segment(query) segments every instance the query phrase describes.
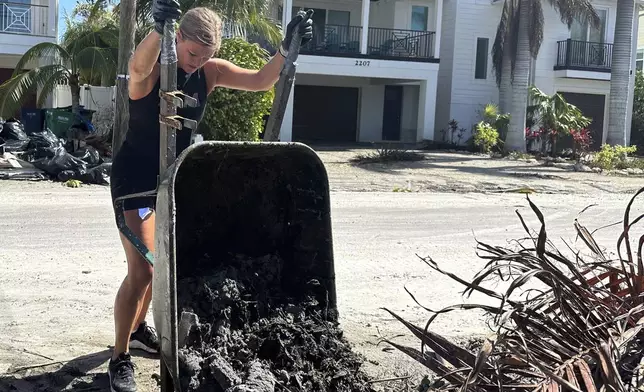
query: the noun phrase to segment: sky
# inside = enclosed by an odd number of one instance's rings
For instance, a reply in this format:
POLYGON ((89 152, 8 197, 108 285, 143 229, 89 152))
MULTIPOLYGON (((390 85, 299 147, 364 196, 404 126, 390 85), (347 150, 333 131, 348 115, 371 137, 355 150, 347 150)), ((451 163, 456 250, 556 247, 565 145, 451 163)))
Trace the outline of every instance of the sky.
POLYGON ((59 38, 64 33, 65 29, 64 16, 66 11, 67 13, 71 12, 76 3, 76 0, 59 0, 59 18, 58 22, 59 34, 59 38))

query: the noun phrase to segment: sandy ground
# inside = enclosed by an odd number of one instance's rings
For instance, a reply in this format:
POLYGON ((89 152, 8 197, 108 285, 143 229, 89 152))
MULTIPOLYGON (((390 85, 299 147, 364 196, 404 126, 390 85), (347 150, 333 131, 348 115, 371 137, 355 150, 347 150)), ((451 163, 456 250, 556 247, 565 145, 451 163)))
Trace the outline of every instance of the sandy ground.
MULTIPOLYGON (((524 234, 514 210, 522 211, 531 226, 537 223, 523 195, 509 191, 527 185, 539 191, 530 197, 544 212, 550 236, 560 245, 560 237, 575 245, 573 222, 580 210, 590 204, 598 205, 582 214, 582 222, 592 229, 620 220, 629 198, 642 184, 642 178, 613 177, 525 163, 487 160, 477 156, 453 154, 428 154, 431 160, 424 162, 356 167, 345 162, 355 151, 319 153, 326 163, 331 185, 333 232, 338 295, 342 326, 357 351, 367 356, 366 368, 375 379, 404 374, 411 362, 403 355, 377 344, 379 339, 404 334, 395 341, 419 347, 402 325, 380 308, 387 307, 412 322, 424 324, 430 314, 416 305, 404 288, 410 290, 422 304, 434 309, 465 301, 482 301, 478 296, 463 300, 460 285, 431 270, 418 256, 431 256, 441 267, 469 279, 483 264, 475 254, 475 239, 501 245, 524 234), (516 177, 513 173, 556 173, 556 178, 534 176, 516 177), (405 186, 409 180, 415 193, 391 192, 395 186, 405 186)), ((48 390, 107 391, 106 367, 113 338, 112 306, 114 295, 127 270, 110 207, 108 188, 88 185, 75 189, 48 182, 37 183, 4 181, 0 183, 0 353, 0 385, 0 391, 43 391, 48 390), (62 362, 30 369, 21 368, 58 361, 62 362)), ((452 312, 438 318, 431 329, 458 341, 489 332, 478 313, 452 312)), ((158 360, 137 356, 137 381, 142 392, 157 391, 158 360)), ((613 227, 597 232, 598 243, 614 251, 619 228, 613 227)), ((642 203, 638 200, 633 209, 642 212, 642 203)))
POLYGON ((413 191, 426 192, 508 192, 526 185, 542 193, 552 193, 563 194, 582 193, 592 195, 602 193, 635 193, 644 183, 644 176, 626 176, 579 172, 574 171, 571 163, 557 163, 547 165, 534 161, 530 162, 505 159, 492 159, 478 154, 435 152, 421 151, 426 160, 415 162, 398 162, 374 164, 347 164, 350 158, 373 151, 368 149, 352 149, 340 150, 335 149, 318 151, 327 169, 332 189, 351 191, 377 191, 390 192, 397 188, 409 188, 413 191))

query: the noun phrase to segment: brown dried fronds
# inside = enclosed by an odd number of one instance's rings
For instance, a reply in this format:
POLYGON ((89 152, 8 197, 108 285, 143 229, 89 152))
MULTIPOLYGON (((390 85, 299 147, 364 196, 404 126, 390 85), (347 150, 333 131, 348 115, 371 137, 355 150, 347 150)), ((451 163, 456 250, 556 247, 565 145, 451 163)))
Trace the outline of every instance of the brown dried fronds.
POLYGON ((440 268, 431 258, 421 258, 428 266, 464 285, 466 296, 476 291, 497 300, 500 305, 458 304, 434 311, 425 307, 432 315, 424 327, 413 325, 390 310, 385 309, 408 328, 421 342, 420 350, 386 341, 437 374, 431 389, 485 391, 511 390, 516 391, 628 391, 640 388, 642 352, 644 348, 644 306, 641 295, 644 272, 642 257, 644 235, 639 236, 635 250, 631 245, 631 229, 644 215, 630 221, 630 211, 634 200, 643 192, 643 188, 628 202, 623 221, 623 231, 617 240, 618 260, 610 260, 587 229, 575 219, 574 226, 578 235, 590 251, 587 257, 576 251, 572 260, 559 251, 548 239, 543 214, 527 195, 527 201, 540 222, 539 233, 532 233, 521 214, 517 214, 528 236, 528 245, 521 241, 516 249, 477 242, 478 256, 487 262, 470 282, 440 268), (476 354, 456 345, 430 330, 431 323, 441 314, 458 309, 481 309, 493 318, 494 335, 487 339, 476 354), (494 277, 509 282, 509 287, 502 293, 483 286, 494 277), (528 284, 537 284, 542 288, 523 288, 528 284), (526 295, 537 291, 535 296, 526 295))

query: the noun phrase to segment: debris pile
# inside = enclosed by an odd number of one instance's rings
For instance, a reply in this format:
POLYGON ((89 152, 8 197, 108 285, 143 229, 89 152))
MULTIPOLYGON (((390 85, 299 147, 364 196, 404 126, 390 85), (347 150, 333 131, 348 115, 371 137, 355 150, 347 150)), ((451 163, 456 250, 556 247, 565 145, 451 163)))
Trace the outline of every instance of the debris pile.
POLYGON ((78 130, 68 142, 58 137, 46 127, 39 132, 26 133, 23 124, 18 120, 11 118, 6 121, 0 119, 0 179, 20 179, 39 180, 48 179, 62 181, 66 181, 71 179, 86 183, 105 185, 109 184, 110 163, 106 161, 95 147, 91 146, 88 138, 83 146, 76 145, 78 140, 82 140, 82 130, 78 130))
MULTIPOLYGON (((206 275, 200 274, 179 279, 177 283, 178 303, 180 319, 179 344, 180 379, 184 391, 270 392, 278 390, 291 391, 344 391, 351 392, 372 391, 365 374, 361 370, 362 359, 352 351, 339 326, 326 318, 327 310, 324 301, 324 290, 316 279, 309 282, 310 291, 296 296, 288 295, 282 286, 281 273, 282 262, 277 256, 268 255, 258 258, 236 256, 225 268, 206 275)), ((202 262, 209 263, 206 257, 202 262)))
POLYGON ((570 253, 560 251, 549 239, 543 212, 526 196, 529 205, 540 224, 536 229, 529 228, 526 218, 516 211, 528 237, 515 241, 513 246, 500 246, 477 242, 477 253, 486 263, 470 282, 442 268, 429 257, 421 258, 430 268, 465 286, 464 296, 476 292, 488 297, 480 303, 457 304, 434 311, 426 308, 432 315, 424 325, 414 325, 392 311, 388 311, 422 342, 422 350, 386 340, 390 344, 431 370, 436 376, 433 380, 425 379, 423 390, 530 391, 642 391, 644 387, 644 308, 642 302, 644 235, 632 231, 633 227, 644 215, 631 216, 631 208, 636 197, 644 193, 642 187, 629 202, 620 225, 624 228, 617 241, 617 257, 596 242, 591 231, 580 223, 580 218, 575 219, 574 226, 579 239, 586 249, 574 249, 571 244, 565 243, 570 253), (450 342, 447 338, 432 331, 432 323, 438 316, 456 309, 481 310, 490 318, 491 333, 475 351, 450 342), (507 282, 506 290, 499 290, 499 282, 507 282))

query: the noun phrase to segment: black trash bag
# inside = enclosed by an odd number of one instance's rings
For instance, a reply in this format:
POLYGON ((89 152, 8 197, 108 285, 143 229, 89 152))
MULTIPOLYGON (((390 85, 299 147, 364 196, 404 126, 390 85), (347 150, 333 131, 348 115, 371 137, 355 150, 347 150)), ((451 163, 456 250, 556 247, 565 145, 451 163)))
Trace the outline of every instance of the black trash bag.
POLYGON ((85 146, 72 153, 72 155, 84 161, 90 165, 98 165, 104 162, 103 161, 100 156, 98 152, 94 147, 90 146, 85 146))
POLYGON ((62 171, 57 175, 57 179, 64 182, 72 179, 80 181, 86 184, 109 185, 109 180, 111 169, 111 163, 103 163, 103 164, 93 167, 83 172, 79 173, 72 170, 66 170, 62 171))
POLYGON ((91 184, 105 185, 109 185, 109 182, 111 170, 111 163, 104 163, 87 170, 88 171, 74 178, 84 183, 91 184))
POLYGON ((34 149, 29 149, 22 154, 22 159, 32 163, 36 160, 43 158, 51 158, 55 156, 56 152, 56 148, 43 147, 39 147, 34 149))
MULTIPOLYGON (((14 153, 24 151, 26 150, 28 145, 30 141, 28 140, 11 140, 11 139, 4 142, 4 147, 6 152, 14 153)), ((1 141, 0 144, 2 144, 1 141)))
MULTIPOLYGON (((70 171, 78 175, 85 173, 87 170, 87 164, 83 161, 71 155, 61 146, 60 146, 53 149, 54 155, 50 157, 39 158, 31 162, 34 166, 42 170, 52 177, 57 177, 62 171, 70 171)), ((40 152, 47 153, 47 149, 41 149, 40 152)))
POLYGON ((29 141, 29 137, 27 135, 24 130, 24 126, 17 120, 13 119, 8 119, 2 126, 2 131, 0 131, 0 136, 6 140, 14 140, 29 141))
POLYGON ((47 148, 54 148, 62 146, 62 143, 48 128, 44 130, 45 131, 32 133, 30 136, 31 142, 29 145, 28 149, 47 148))

